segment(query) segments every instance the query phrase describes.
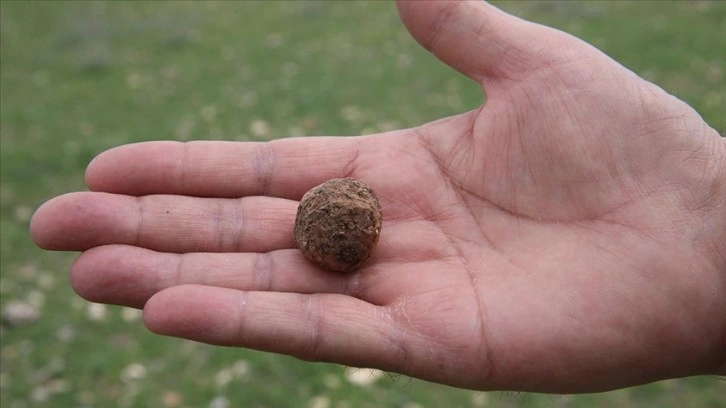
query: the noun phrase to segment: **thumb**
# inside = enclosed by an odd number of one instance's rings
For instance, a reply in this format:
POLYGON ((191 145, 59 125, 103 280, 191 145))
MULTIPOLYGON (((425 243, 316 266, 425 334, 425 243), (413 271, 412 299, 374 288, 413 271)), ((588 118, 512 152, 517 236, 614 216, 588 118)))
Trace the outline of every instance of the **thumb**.
POLYGON ((526 21, 506 13, 483 1, 419 1, 399 0, 397 4, 399 13, 404 24, 417 41, 441 60, 469 77, 483 84, 510 79, 516 80, 533 68, 551 62, 551 56, 545 54, 547 50, 565 50, 573 44, 557 44, 569 40, 568 36, 556 30, 526 21))

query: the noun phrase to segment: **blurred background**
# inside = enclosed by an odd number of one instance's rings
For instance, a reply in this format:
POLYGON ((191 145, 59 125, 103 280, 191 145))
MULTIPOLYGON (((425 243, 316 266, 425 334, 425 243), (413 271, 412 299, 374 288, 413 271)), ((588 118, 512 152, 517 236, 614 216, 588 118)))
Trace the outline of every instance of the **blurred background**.
MULTIPOLYGON (((606 393, 576 396, 466 391, 369 370, 302 362, 291 358, 247 350, 216 347, 152 335, 143 328, 139 310, 88 303, 75 295, 69 285, 67 271, 75 254, 42 252, 31 243, 27 226, 35 208, 54 195, 84 188, 83 169, 101 151, 124 143, 156 139, 190 140, 195 139, 256 140, 312 135, 356 135, 412 126, 474 108, 484 100, 478 86, 433 58, 416 44, 400 23, 392 1, 283 2, 79 2, 3 1, 0 5, 0 135, 0 251, 1 340, 0 405, 4 408, 39 407, 407 407, 725 407, 726 382, 710 376, 668 381, 606 393)), ((592 43, 629 68, 692 105, 721 133, 725 130, 726 4, 718 1, 644 2, 638 1, 596 2, 495 2, 513 14, 567 31, 592 43)))

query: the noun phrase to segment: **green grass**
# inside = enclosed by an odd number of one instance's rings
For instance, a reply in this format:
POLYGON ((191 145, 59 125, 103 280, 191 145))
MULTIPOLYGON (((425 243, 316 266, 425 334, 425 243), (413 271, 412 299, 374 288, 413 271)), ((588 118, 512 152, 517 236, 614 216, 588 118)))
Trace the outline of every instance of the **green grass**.
MULTIPOLYGON (((0 195, 1 305, 17 299, 38 306, 42 317, 32 325, 0 327, 0 407, 148 407, 244 406, 249 407, 429 407, 446 406, 511 407, 719 407, 726 398, 726 385, 715 378, 701 377, 662 382, 608 393, 574 396, 472 392, 389 375, 366 387, 350 383, 340 366, 300 362, 291 358, 246 350, 214 347, 152 335, 143 328, 138 314, 130 309, 94 306, 76 297, 68 285, 67 271, 74 254, 42 252, 34 247, 27 233, 31 211, 51 196, 83 188, 83 169, 91 158, 103 150, 123 143, 155 139, 204 139, 259 140, 302 135, 353 135, 415 125, 472 108, 483 101, 477 86, 428 55, 406 33, 391 2, 220 2, 0 2, 1 99, 0 108, 0 195)), ((588 40, 631 69, 690 103, 717 129, 724 132, 726 36, 726 2, 504 2, 501 7, 520 16, 563 29, 588 40)))

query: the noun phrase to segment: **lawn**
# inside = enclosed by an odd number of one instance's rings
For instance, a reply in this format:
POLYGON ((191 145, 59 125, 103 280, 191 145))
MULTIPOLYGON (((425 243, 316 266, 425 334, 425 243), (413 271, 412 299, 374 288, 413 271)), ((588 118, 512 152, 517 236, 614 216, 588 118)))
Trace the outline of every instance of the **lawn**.
MULTIPOLYGON (((84 188, 83 170, 92 157, 108 148, 129 142, 157 139, 189 140, 194 139, 256 140, 309 135, 357 135, 416 125, 475 107, 483 101, 478 87, 422 50, 401 26, 391 1, 348 2, 81 2, 1 1, 0 6, 0 170, 0 303, 4 312, 19 305, 29 312, 26 321, 0 326, 0 405, 4 408, 39 407, 407 407, 471 406, 476 407, 724 407, 726 384, 718 378, 700 377, 667 381, 612 392, 577 396, 471 392, 368 370, 355 370, 329 364, 306 363, 287 357, 247 350, 215 347, 150 334, 143 328, 138 310, 87 303, 75 295, 68 283, 67 270, 75 254, 43 252, 31 244, 27 225, 35 208, 53 195, 84 188)), ((726 22, 726 3, 701 1, 675 2, 545 2, 497 2, 507 11, 544 24, 552 25, 589 41, 637 73, 691 104, 719 131, 726 131, 726 73, 726 22)))

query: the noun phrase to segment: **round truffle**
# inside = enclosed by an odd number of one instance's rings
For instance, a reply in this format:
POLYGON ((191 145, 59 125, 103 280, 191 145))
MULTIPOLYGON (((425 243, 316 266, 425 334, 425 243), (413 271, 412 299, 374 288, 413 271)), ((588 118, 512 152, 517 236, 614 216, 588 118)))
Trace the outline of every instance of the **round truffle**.
POLYGON ((295 240, 304 256, 314 263, 330 271, 350 273, 356 271, 371 254, 378 241, 381 229, 381 208, 377 197, 371 188, 361 181, 354 178, 338 178, 330 180, 311 189, 303 196, 298 208, 294 229, 295 240))

